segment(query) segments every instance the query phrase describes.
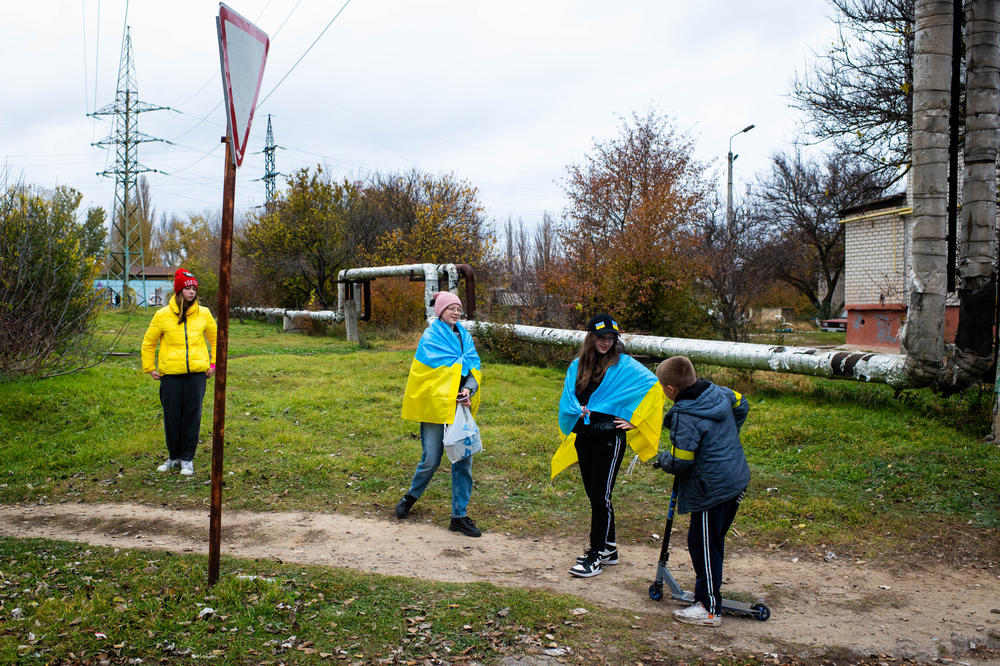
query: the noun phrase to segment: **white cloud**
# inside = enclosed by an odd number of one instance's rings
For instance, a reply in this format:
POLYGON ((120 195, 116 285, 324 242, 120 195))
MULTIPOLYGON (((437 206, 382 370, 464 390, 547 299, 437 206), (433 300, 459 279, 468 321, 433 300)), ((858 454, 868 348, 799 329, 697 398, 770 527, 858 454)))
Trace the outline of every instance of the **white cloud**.
MULTIPOLYGON (((257 111, 250 146, 237 182, 238 207, 262 203, 263 142, 268 112, 273 114, 278 169, 286 173, 322 162, 337 176, 353 179, 375 170, 417 169, 452 173, 478 187, 488 213, 500 220, 512 215, 534 223, 545 210, 558 214, 564 203, 559 183, 569 163, 581 161, 594 142, 615 136, 619 117, 654 106, 676 118, 677 128, 694 136, 698 158, 723 164, 730 134, 753 122, 758 128, 734 140, 739 183, 766 169, 771 152, 787 147, 795 135, 797 115, 786 96, 796 68, 801 70, 811 48, 822 49, 833 33, 824 0, 772 0, 763 4, 713 0, 698 2, 559 0, 461 1, 353 0, 298 66, 257 111)), ((110 132, 110 123, 85 118, 85 111, 114 101, 125 2, 1 3, 0 32, 9 59, 1 75, 5 94, 0 102, 0 157, 12 174, 47 187, 68 183, 84 191, 86 205, 111 206, 113 182, 93 175, 105 168, 106 152, 89 145, 110 132)), ((220 207, 223 154, 217 143, 225 130, 214 18, 218 4, 199 0, 129 3, 139 98, 178 109, 140 115, 139 130, 177 143, 142 145, 139 161, 169 174, 149 174, 157 210, 178 214, 220 207)), ((273 36, 262 95, 271 91, 341 7, 341 0, 236 0, 228 4, 273 36)))

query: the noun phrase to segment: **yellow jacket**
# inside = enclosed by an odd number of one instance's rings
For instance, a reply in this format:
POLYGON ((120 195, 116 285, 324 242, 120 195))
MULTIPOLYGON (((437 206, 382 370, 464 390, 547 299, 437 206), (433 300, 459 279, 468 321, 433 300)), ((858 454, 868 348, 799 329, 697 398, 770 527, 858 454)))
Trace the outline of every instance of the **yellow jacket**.
POLYGON ((207 371, 215 359, 217 331, 216 323, 208 308, 195 303, 189 308, 185 323, 178 324, 179 311, 175 299, 171 297, 169 304, 156 312, 143 339, 141 348, 142 370, 147 373, 156 369, 162 374, 173 375, 207 371), (158 361, 154 364, 154 354, 158 343, 160 347, 158 361), (205 339, 206 334, 208 339, 207 346, 205 339))

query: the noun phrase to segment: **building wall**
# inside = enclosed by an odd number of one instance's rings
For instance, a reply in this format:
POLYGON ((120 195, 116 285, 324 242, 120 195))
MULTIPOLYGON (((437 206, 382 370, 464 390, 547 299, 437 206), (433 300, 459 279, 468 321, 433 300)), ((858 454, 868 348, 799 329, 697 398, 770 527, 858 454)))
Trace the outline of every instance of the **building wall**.
MULTIPOLYGON (((132 278, 129 282, 129 287, 133 290, 138 301, 138 305, 144 307, 164 306, 173 293, 173 280, 153 279, 145 279, 145 288, 143 292, 143 280, 132 278)), ((109 300, 113 305, 117 305, 114 296, 120 297, 123 285, 121 280, 111 280, 100 278, 95 281, 95 289, 107 291, 109 300)))
POLYGON ((887 211, 883 214, 868 216, 845 221, 845 301, 847 305, 873 305, 906 303, 907 246, 905 224, 906 218, 897 211, 887 211))
POLYGON ((780 322, 791 321, 795 318, 795 313, 794 308, 784 307, 752 307, 749 312, 750 320, 757 324, 770 326, 780 322))

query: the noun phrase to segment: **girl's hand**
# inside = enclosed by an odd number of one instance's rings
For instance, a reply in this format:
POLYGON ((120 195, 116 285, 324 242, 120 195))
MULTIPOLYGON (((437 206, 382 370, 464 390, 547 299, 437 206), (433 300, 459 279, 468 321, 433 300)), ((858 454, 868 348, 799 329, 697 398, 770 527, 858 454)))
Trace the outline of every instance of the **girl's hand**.
POLYGON ((206 375, 208 379, 214 376, 215 372, 215 368, 216 367, 212 366, 206 371, 206 375))
POLYGON ((619 417, 615 417, 614 422, 618 429, 626 430, 630 430, 636 427, 629 421, 619 417))
POLYGON ((160 380, 161 376, 161 375, 158 371, 154 370, 149 373, 151 377, 155 380, 160 380))
POLYGON ((457 397, 457 402, 462 405, 467 406, 471 406, 471 397, 469 389, 465 388, 460 390, 457 397))

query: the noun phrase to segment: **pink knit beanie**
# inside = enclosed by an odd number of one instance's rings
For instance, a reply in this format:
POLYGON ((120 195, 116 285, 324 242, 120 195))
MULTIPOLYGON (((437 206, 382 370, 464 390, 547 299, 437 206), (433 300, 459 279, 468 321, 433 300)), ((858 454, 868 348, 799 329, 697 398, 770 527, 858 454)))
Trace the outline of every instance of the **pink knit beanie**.
POLYGON ((440 319, 446 307, 457 304, 457 305, 461 306, 461 300, 455 295, 446 291, 440 291, 432 295, 432 303, 434 310, 436 316, 440 319))

